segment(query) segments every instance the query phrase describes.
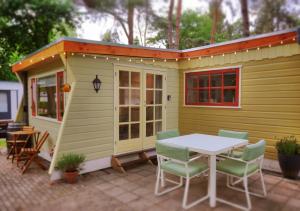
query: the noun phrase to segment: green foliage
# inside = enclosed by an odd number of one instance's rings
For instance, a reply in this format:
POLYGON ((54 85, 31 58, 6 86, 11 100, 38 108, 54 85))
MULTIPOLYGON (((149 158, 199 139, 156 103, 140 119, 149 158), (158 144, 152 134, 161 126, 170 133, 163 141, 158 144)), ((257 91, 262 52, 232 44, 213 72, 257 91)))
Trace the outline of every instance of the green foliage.
POLYGON ((0 66, 0 80, 12 80, 16 77, 11 73, 9 64, 12 64, 24 56, 46 45, 58 36, 71 35, 75 25, 74 16, 75 15, 71 0, 0 0, 0 66))
POLYGON ((5 139, 0 139, 0 150, 2 148, 6 148, 6 143, 5 139))
POLYGON ((300 154, 300 146, 298 143, 297 145, 297 140, 295 136, 288 136, 280 139, 276 144, 276 148, 279 154, 280 153, 286 155, 293 155, 300 154))
POLYGON ((81 154, 69 153, 67 154, 63 154, 60 158, 57 163, 56 168, 64 172, 73 172, 79 170, 80 164, 81 164, 86 160, 85 155, 81 154))

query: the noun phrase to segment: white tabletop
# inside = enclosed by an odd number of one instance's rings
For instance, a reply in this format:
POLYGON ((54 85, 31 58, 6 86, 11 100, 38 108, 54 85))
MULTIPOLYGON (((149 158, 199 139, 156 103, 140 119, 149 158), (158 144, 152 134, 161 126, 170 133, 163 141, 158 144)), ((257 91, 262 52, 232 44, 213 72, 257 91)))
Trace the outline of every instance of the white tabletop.
POLYGON ((199 152, 200 153, 210 155, 217 155, 221 153, 229 151, 230 149, 240 147, 248 144, 248 140, 231 138, 210 135, 200 134, 189 134, 191 135, 187 135, 161 140, 162 143, 167 143, 176 146, 182 147, 186 147, 191 151, 199 152))

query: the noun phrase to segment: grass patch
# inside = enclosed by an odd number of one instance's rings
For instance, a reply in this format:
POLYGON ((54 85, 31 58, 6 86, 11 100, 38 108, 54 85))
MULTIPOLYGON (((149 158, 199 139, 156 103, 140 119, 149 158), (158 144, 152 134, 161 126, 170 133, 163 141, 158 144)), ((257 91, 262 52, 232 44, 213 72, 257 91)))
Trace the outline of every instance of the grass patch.
POLYGON ((6 143, 5 139, 0 139, 0 150, 2 148, 6 148, 6 143))

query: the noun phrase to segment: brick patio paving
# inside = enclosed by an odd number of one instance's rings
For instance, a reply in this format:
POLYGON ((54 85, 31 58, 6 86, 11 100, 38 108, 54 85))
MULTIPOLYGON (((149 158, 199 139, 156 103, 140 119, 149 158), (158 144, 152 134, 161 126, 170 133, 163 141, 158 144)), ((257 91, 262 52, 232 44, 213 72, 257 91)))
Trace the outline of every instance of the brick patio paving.
MULTIPOLYGON (((103 210, 107 211, 114 210, 119 211, 126 210, 152 210, 156 211, 165 210, 182 210, 181 206, 181 202, 183 194, 183 188, 160 197, 154 196, 155 171, 155 167, 150 165, 141 165, 129 170, 127 174, 120 174, 110 169, 104 170, 82 175, 79 182, 75 185, 71 185, 60 182, 50 185, 49 180, 49 175, 44 171, 33 165, 25 175, 21 175, 19 169, 9 161, 6 160, 4 155, 0 155, 0 211, 13 210, 41 210, 45 211, 50 210, 103 210)), ((277 176, 272 175, 268 173, 264 173, 265 180, 269 196, 265 199, 255 197, 251 197, 253 205, 253 210, 275 211, 284 210, 291 211, 296 210, 300 210, 300 182, 287 180, 277 176)), ((218 196, 240 203, 245 203, 244 194, 227 189, 224 184, 225 181, 223 176, 218 176, 218 196)), ((207 189, 207 178, 203 177, 192 180, 190 199, 203 195, 207 189)), ((218 203, 216 209, 210 209, 206 200, 205 202, 194 207, 188 210, 236 210, 224 204, 218 203)), ((252 189, 260 187, 258 177, 253 177, 250 182, 252 189)))

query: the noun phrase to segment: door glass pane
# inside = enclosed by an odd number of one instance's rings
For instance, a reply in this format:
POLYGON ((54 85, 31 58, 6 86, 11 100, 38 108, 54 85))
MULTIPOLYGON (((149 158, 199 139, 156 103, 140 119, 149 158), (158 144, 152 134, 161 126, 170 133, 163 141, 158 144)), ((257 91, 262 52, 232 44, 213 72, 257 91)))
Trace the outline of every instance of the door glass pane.
POLYGON ((119 140, 125 140, 129 138, 129 125, 119 125, 119 140))
POLYGON ((139 119, 140 113, 140 108, 138 107, 132 107, 131 110, 131 121, 139 121, 140 117, 139 119))
POLYGON ((220 103, 221 101, 221 92, 222 94, 221 89, 212 89, 211 92, 211 102, 214 103, 220 103))
POLYGON ((131 87, 139 87, 140 85, 140 73, 138 72, 131 72, 131 87))
POLYGON ((209 85, 209 76, 207 75, 200 75, 199 78, 199 87, 208 87, 209 85))
POLYGON ((119 122, 129 122, 129 107, 120 107, 119 110, 119 122))
POLYGON ((155 87, 158 89, 162 89, 162 75, 156 75, 155 78, 156 78, 155 81, 155 87))
POLYGON ((156 106, 155 109, 155 119, 158 120, 158 119, 162 119, 162 106, 156 106))
POLYGON ((146 135, 147 137, 152 136, 153 136, 153 122, 149 122, 147 123, 146 124, 146 135))
POLYGON ((199 102, 208 102, 209 94, 208 95, 208 90, 199 90, 199 102))
POLYGON ((153 120, 153 113, 154 107, 150 106, 147 106, 146 109, 146 121, 153 120))
POLYGON ((139 138, 140 134, 139 136, 139 131, 140 127, 138 123, 136 124, 131 124, 131 139, 135 138, 139 138))
POLYGON ((139 105, 140 103, 140 90, 138 89, 132 89, 131 92, 131 105, 139 105))
POLYGON ((153 74, 149 74, 149 72, 146 76, 146 88, 154 88, 154 75, 153 74))
POLYGON ((222 83, 222 75, 220 74, 214 74, 212 75, 211 76, 211 87, 221 87, 222 83))
POLYGON ((162 104, 162 91, 158 90, 156 90, 155 93, 155 104, 162 104))
POLYGON ((159 121, 155 123, 155 133, 162 131, 162 123, 163 122, 159 121))
POLYGON ((236 73, 234 72, 230 72, 228 73, 224 73, 224 86, 235 86, 236 84, 236 73))
POLYGON ((8 112, 8 97, 6 93, 0 93, 0 112, 8 112))
POLYGON ((147 105, 152 104, 154 103, 154 101, 153 90, 147 90, 146 93, 146 104, 149 104, 147 105))
POLYGON ((119 71, 119 86, 122 87, 128 87, 129 85, 129 72, 127 71, 119 71))
POLYGON ((235 101, 235 96, 236 92, 235 89, 224 89, 224 102, 229 102, 234 103, 235 101))
POLYGON ((56 102, 57 98, 56 87, 57 80, 56 79, 56 75, 49 75, 51 76, 42 77, 38 79, 37 84, 37 107, 38 115, 41 116, 52 118, 57 118, 56 113, 57 111, 56 107, 57 103, 56 102))
POLYGON ((119 104, 122 105, 128 105, 129 103, 129 89, 120 89, 119 92, 119 104))

